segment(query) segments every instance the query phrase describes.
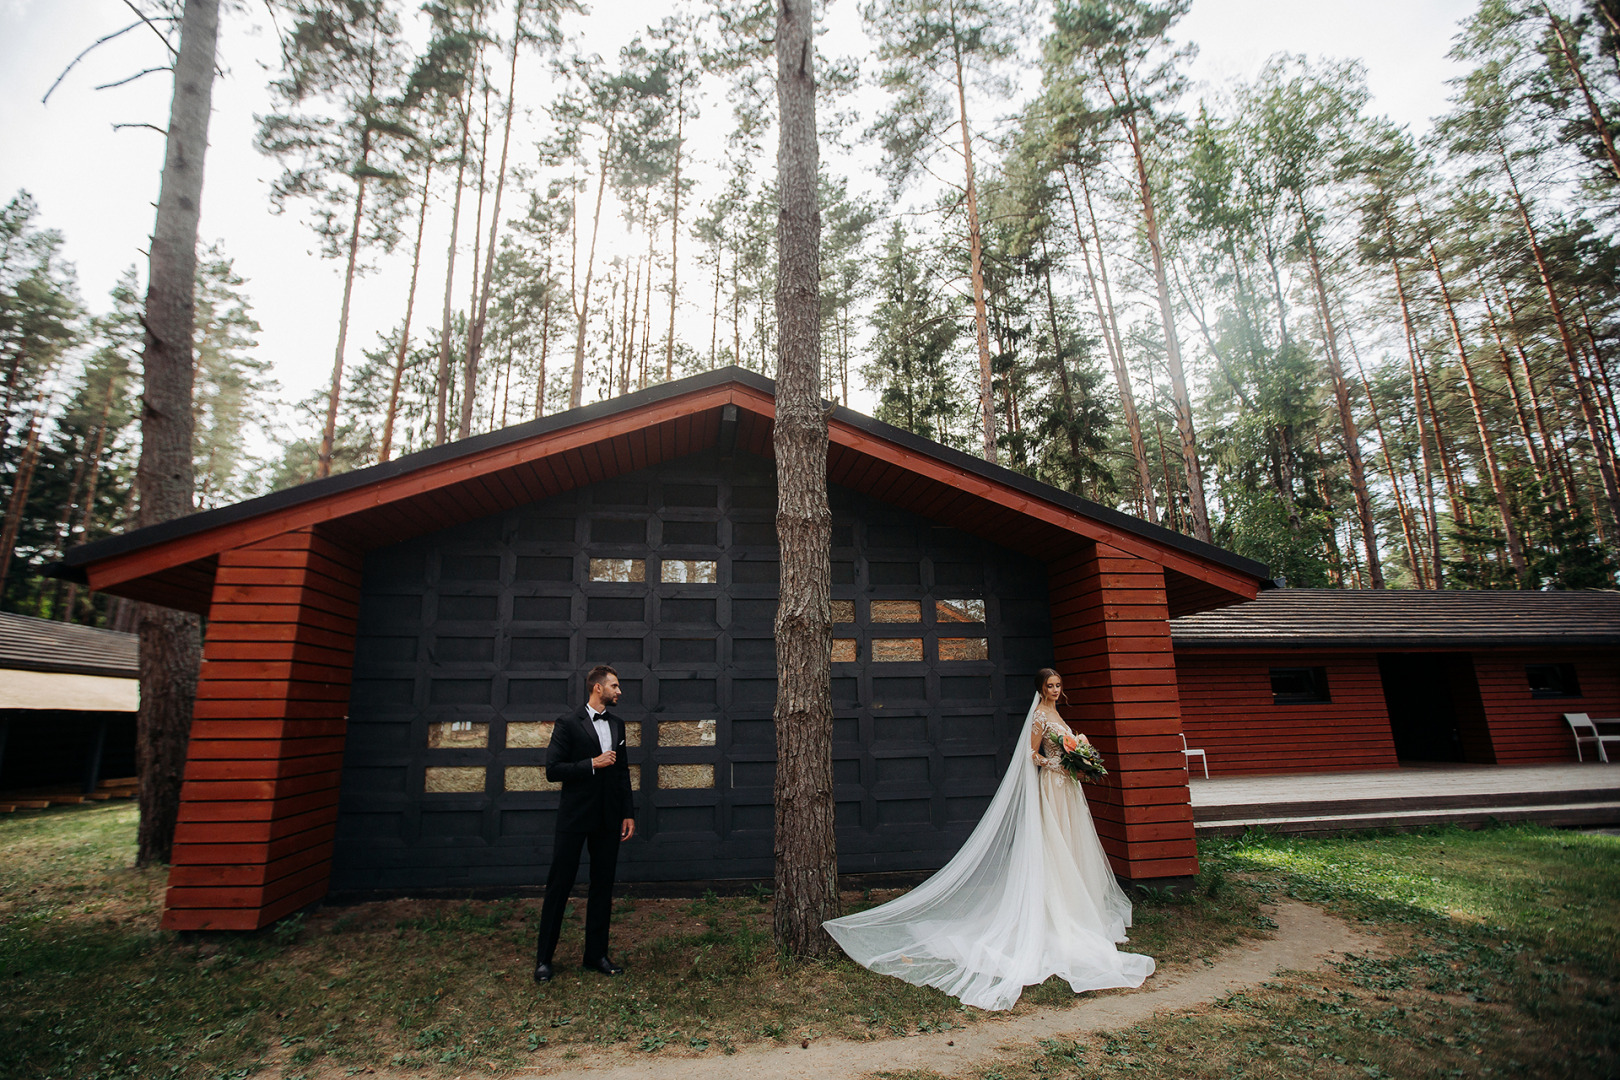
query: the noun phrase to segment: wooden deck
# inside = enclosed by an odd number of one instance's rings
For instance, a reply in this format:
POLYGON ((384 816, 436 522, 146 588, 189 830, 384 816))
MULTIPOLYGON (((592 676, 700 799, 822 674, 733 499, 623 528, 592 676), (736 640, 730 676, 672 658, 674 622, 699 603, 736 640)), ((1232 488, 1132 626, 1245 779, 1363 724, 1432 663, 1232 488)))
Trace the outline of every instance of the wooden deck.
POLYGON ((1596 827, 1620 825, 1620 762, 1512 766, 1443 765, 1411 766, 1390 770, 1194 779, 1190 787, 1196 833, 1201 836, 1236 835, 1255 828, 1275 833, 1327 833, 1377 828, 1414 828, 1432 824, 1478 825, 1493 821, 1532 821, 1560 827, 1596 827))

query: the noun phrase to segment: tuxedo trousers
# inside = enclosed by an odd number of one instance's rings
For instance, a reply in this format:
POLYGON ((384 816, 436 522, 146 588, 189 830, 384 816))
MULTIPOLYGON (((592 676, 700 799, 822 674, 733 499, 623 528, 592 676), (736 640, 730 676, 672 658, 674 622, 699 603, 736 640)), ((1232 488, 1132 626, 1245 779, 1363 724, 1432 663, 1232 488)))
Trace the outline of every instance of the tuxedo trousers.
POLYGON ((589 849, 590 873, 585 925, 584 962, 592 963, 607 956, 612 896, 616 873, 616 861, 621 839, 621 824, 590 831, 558 831, 555 836, 552 860, 547 878, 537 944, 537 963, 552 963, 569 897, 577 877, 582 851, 589 849))

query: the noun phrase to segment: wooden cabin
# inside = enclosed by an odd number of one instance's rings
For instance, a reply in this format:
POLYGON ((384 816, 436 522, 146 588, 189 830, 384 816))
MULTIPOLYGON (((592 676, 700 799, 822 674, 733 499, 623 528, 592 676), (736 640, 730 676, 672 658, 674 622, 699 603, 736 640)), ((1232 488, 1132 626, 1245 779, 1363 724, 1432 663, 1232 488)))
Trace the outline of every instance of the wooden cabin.
POLYGON ((1206 751, 1211 776, 1389 768, 1422 763, 1513 764, 1577 760, 1576 747, 1564 712, 1620 718, 1620 592, 1591 590, 1561 592, 1280 589, 1263 592, 1254 603, 1175 618, 1171 624, 1183 721, 1189 743, 1206 751))
POLYGON ((135 733, 139 696, 136 635, 7 613, 0 613, 0 806, 37 806, 54 802, 71 802, 97 793, 104 776, 127 778, 135 774, 135 733))
MULTIPOLYGON (((735 368, 709 373, 81 547, 66 567, 92 588, 205 614, 205 648, 163 925, 178 929, 259 927, 330 894, 507 892, 543 881, 557 798, 542 768, 552 720, 584 700, 583 672, 598 661, 614 664, 627 691, 617 711, 631 723, 640 832, 621 854, 620 879, 664 882, 771 876, 776 550, 771 381, 735 368)), ((994 790, 1033 694, 1033 672, 1054 661, 1068 683, 1069 711, 1104 752, 1113 771, 1107 785, 1088 789, 1104 845, 1122 878, 1149 883, 1194 874, 1196 861, 1170 618, 1248 600, 1269 583, 1265 567, 843 409, 830 411, 829 480, 832 511, 834 770, 840 864, 845 873, 924 871, 943 865, 972 829, 994 790)))

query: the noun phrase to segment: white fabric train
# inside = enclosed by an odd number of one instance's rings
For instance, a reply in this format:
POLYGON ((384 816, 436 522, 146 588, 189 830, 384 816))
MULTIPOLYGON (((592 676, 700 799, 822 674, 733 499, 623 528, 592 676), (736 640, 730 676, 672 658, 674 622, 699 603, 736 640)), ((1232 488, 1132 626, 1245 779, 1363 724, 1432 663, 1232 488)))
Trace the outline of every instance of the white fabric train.
POLYGON ((1025 719, 1007 771, 981 820, 955 857, 920 886, 883 905, 823 924, 850 957, 871 970, 916 984, 936 987, 969 1005, 988 1010, 1005 1010, 1016 1003, 1024 986, 1041 983, 1053 974, 1064 978, 1075 992, 1138 985, 1155 970, 1152 958, 1116 950, 1131 922, 1131 905, 1113 874, 1096 833, 1083 792, 1068 778, 1034 768, 1028 751, 1038 694, 1025 719), (1041 812, 1043 789, 1050 813, 1043 823, 1041 812))

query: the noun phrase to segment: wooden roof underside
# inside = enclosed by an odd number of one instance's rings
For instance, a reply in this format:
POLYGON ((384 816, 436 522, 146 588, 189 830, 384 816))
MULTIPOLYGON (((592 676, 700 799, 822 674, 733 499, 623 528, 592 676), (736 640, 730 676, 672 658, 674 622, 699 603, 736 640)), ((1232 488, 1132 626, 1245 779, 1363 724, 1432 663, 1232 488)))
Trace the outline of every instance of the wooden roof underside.
MULTIPOLYGON (((738 406, 736 447, 770 458, 774 404, 771 394, 737 383, 701 388, 640 408, 594 419, 385 477, 378 480, 88 562, 83 567, 91 588, 206 614, 219 552, 313 525, 335 541, 361 552, 523 505, 713 447, 719 443, 723 409, 738 406)), ((829 481, 1048 562, 1092 542, 1106 543, 1164 566, 1171 615, 1180 615, 1253 599, 1261 583, 1255 577, 1143 537, 1004 484, 974 474, 835 418, 830 422, 829 481)))

